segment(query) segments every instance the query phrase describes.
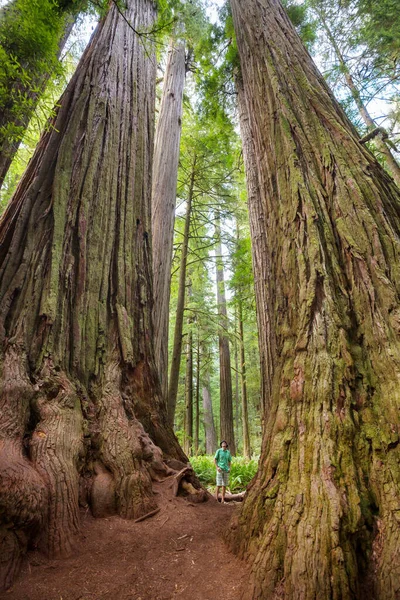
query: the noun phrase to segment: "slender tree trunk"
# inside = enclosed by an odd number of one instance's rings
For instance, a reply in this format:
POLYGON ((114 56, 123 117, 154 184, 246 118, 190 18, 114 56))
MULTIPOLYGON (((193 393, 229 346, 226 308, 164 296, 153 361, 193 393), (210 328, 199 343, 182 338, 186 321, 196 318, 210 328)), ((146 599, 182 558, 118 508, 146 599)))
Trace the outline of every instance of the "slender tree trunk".
POLYGON ((78 497, 98 515, 117 513, 126 518, 138 517, 156 506, 150 481, 153 469, 163 469, 162 453, 155 443, 172 456, 186 460, 167 422, 166 407, 161 396, 153 354, 151 314, 150 196, 155 79, 155 62, 151 50, 126 22, 139 31, 153 27, 155 13, 153 0, 128 0, 124 19, 114 5, 98 28, 59 104, 53 122, 43 137, 0 223, 0 364, 2 377, 0 391, 0 489, 1 523, 0 576, 2 585, 10 585, 30 539, 51 556, 70 554, 79 525, 78 497), (90 481, 90 491, 82 484, 90 481))
POLYGON ((196 400, 195 423, 195 434, 194 441, 195 455, 197 456, 199 452, 199 446, 200 424, 200 358, 200 346, 199 331, 197 331, 197 350, 196 373, 196 400))
POLYGON ((204 376, 202 393, 203 403, 203 413, 205 436, 205 448, 208 455, 214 454, 217 447, 217 439, 214 421, 213 410, 210 389, 210 374, 208 370, 204 376))
POLYGON ((169 50, 159 117, 156 132, 153 168, 152 207, 152 230, 154 301, 153 311, 155 356, 162 386, 163 393, 166 399, 168 388, 168 340, 171 269, 173 246, 177 180, 181 129, 183 94, 186 70, 185 63, 185 49, 183 44, 176 44, 172 41, 169 50))
MULTIPOLYGON (((7 32, 19 31, 14 22, 21 20, 21 28, 25 27, 22 20, 27 17, 20 13, 19 3, 14 1, 4 8, 0 15, 0 34, 7 36, 6 54, 12 53, 15 59, 19 61, 20 74, 11 76, 4 71, 0 76, 3 97, 7 99, 6 103, 0 102, 0 189, 3 183, 13 159, 20 145, 21 139, 33 115, 44 90, 51 76, 51 57, 47 58, 49 63, 47 67, 43 68, 44 57, 35 52, 29 57, 20 57, 16 55, 12 39, 7 32)), ((67 13, 78 6, 70 0, 60 9, 55 2, 54 7, 54 13, 59 15, 59 27, 55 30, 49 25, 48 35, 55 35, 57 39, 54 61, 58 60, 60 56, 75 22, 75 18, 67 13)))
POLYGON ((233 455, 236 453, 234 432, 233 415, 233 403, 231 369, 229 339, 227 335, 229 323, 228 324, 224 277, 224 270, 222 258, 221 231, 219 217, 217 217, 216 226, 217 243, 216 248, 217 258, 216 263, 217 285, 217 296, 219 320, 220 324, 219 341, 220 383, 220 432, 221 440, 226 440, 233 455))
POLYGON ((177 305, 173 348, 168 393, 168 416, 171 427, 174 424, 174 420, 177 397, 179 378, 180 365, 182 350, 182 339, 184 312, 186 284, 186 270, 188 254, 190 226, 193 196, 196 172, 196 157, 194 157, 186 209, 184 235, 182 244, 177 305))
POLYGON ((235 438, 238 445, 238 441, 240 438, 240 434, 239 425, 240 421, 239 408, 240 397, 239 386, 239 361, 238 340, 237 336, 238 326, 238 322, 237 311, 235 308, 235 332, 236 334, 234 340, 234 350, 235 372, 235 423, 236 427, 235 432, 235 438))
POLYGON ((243 311, 241 299, 239 299, 238 309, 239 317, 238 315, 239 327, 240 349, 240 362, 241 370, 240 368, 241 386, 242 410, 243 447, 243 456, 248 459, 251 457, 251 451, 249 430, 248 407, 247 391, 246 372, 245 350, 244 343, 243 311))
MULTIPOLYGON (((314 6, 314 8, 322 24, 328 38, 334 50, 345 78, 347 85, 359 111, 361 117, 369 131, 376 129, 376 125, 363 101, 346 62, 334 36, 321 10, 314 6)), ((384 155, 388 169, 398 187, 400 188, 400 167, 393 155, 390 149, 382 138, 381 132, 375 139, 375 143, 378 150, 384 155)))
POLYGON ((400 191, 372 156, 359 142, 359 137, 311 61, 278 0, 231 0, 244 86, 238 85, 253 241, 259 326, 261 356, 263 361, 265 422, 259 471, 247 495, 241 514, 228 533, 234 549, 252 559, 254 579, 248 596, 255 599, 287 598, 292 600, 362 598, 389 600, 400 595, 400 530, 397 517, 400 502, 399 387, 400 353, 399 334, 400 312, 400 191))
POLYGON ((191 326, 191 319, 188 319, 188 325, 189 329, 187 337, 186 377, 185 378, 185 407, 184 430, 184 451, 189 457, 192 453, 193 443, 193 336, 191 326))

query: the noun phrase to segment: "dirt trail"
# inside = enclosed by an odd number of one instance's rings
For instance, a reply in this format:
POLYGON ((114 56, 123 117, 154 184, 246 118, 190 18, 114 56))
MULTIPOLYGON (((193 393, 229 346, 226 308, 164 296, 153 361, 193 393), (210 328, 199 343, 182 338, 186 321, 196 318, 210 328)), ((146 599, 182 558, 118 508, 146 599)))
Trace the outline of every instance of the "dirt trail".
POLYGON ((178 599, 199 600, 213 600, 219 598, 226 600, 240 600, 248 582, 248 571, 245 565, 227 550, 222 539, 222 534, 237 507, 230 504, 221 505, 212 500, 202 504, 190 504, 182 498, 173 498, 166 482, 155 485, 160 513, 138 524, 115 517, 94 520, 88 513, 82 515, 82 533, 74 556, 64 560, 50 561, 36 553, 30 553, 21 575, 11 590, 1 595, 1 599, 14 600, 172 600, 178 599))

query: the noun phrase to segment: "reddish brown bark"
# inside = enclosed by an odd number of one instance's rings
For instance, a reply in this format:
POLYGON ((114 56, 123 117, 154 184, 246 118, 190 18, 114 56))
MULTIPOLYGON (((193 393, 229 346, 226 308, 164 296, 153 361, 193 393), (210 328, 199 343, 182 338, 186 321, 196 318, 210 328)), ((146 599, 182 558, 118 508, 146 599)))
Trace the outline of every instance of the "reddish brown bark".
POLYGON ((1 584, 9 585, 19 565, 21 555, 32 538, 51 557, 70 553, 79 524, 78 503, 89 504, 98 517, 115 512, 126 518, 136 518, 157 506, 152 493, 151 476, 167 472, 160 447, 170 456, 186 461, 167 422, 166 407, 162 399, 154 361, 151 316, 150 196, 155 77, 155 64, 150 49, 128 25, 129 21, 138 32, 151 28, 156 14, 152 0, 129 1, 124 19, 114 5, 98 28, 62 98, 51 128, 44 134, 24 176, 0 223, 0 337, 1 341, 0 446, 1 584))
POLYGON ((400 193, 391 179, 360 143, 358 136, 320 76, 277 0, 231 0, 244 86, 238 87, 253 242, 260 344, 264 382, 263 395, 265 425, 259 471, 250 489, 238 521, 232 524, 230 539, 235 549, 252 560, 254 580, 248 594, 252 598, 322 599, 367 597, 388 600, 400 594, 400 532, 396 516, 400 500, 399 440, 400 436, 398 375, 400 368, 399 320, 400 310, 400 193))

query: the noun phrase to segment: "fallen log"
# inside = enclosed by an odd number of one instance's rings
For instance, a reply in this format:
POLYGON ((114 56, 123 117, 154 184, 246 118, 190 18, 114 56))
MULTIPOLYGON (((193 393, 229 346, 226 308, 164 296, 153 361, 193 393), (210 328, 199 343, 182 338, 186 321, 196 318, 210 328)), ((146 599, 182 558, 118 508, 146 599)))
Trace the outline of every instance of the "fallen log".
MULTIPOLYGON (((230 501, 242 502, 244 499, 246 492, 242 492, 237 494, 232 494, 226 493, 225 496, 225 502, 232 502, 230 501)), ((220 501, 220 497, 219 496, 218 501, 220 501)))

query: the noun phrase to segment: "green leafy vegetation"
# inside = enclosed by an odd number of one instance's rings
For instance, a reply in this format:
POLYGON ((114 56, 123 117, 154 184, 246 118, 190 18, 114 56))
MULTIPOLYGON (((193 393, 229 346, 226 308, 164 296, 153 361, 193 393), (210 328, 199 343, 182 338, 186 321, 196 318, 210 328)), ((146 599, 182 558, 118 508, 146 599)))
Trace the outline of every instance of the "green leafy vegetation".
MULTIPOLYGON (((230 483, 229 488, 232 493, 236 493, 244 491, 255 475, 258 467, 258 458, 253 458, 249 460, 239 456, 232 458, 232 462, 230 476, 230 483)), ((214 463, 214 456, 205 455, 201 456, 195 456, 190 459, 191 464, 197 475, 204 486, 209 487, 215 486, 216 474, 216 469, 214 463)))

